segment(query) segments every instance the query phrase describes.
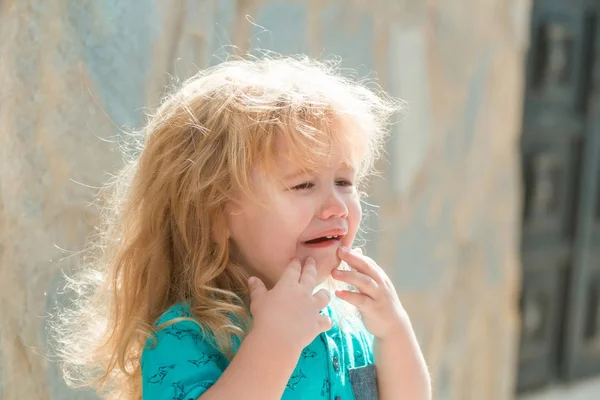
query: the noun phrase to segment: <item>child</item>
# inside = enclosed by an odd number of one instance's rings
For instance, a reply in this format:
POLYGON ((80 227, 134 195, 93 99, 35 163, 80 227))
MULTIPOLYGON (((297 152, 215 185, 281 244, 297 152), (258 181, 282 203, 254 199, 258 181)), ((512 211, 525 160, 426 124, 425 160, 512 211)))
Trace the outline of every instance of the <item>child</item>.
POLYGON ((247 61, 228 61, 197 74, 165 100, 148 124, 142 151, 117 177, 112 213, 107 213, 105 242, 95 268, 87 270, 90 278, 72 281, 79 293, 92 293, 77 300, 80 307, 59 330, 67 380, 74 384, 74 373, 98 373, 93 383, 113 398, 154 400, 283 399, 426 399, 431 398, 429 376, 410 323, 389 278, 373 260, 351 248, 362 218, 358 188, 370 171, 380 148, 389 117, 399 108, 396 103, 366 87, 337 75, 334 67, 303 59, 282 58, 247 61), (323 284, 334 280, 347 285, 331 298, 323 284), (345 312, 343 304, 355 306, 362 319, 345 312))

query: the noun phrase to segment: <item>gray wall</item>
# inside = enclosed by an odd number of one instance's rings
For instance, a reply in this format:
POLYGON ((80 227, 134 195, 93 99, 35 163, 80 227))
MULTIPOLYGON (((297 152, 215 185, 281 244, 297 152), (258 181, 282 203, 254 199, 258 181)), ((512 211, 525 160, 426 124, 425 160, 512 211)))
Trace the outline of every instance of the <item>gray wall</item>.
POLYGON ((379 163, 386 177, 374 183, 370 202, 377 205, 369 217, 368 250, 392 276, 415 325, 432 372, 436 399, 505 399, 513 397, 517 335, 519 171, 516 138, 520 129, 523 59, 527 43, 529 0, 469 0, 461 2, 385 1, 272 1, 194 0, 168 1, 8 0, 0 4, 0 346, 0 399, 70 399, 94 397, 82 392, 72 393, 63 386, 54 363, 48 360, 45 313, 54 306, 61 270, 69 270, 98 216, 90 205, 96 190, 121 163, 117 149, 121 131, 142 126, 144 107, 154 107, 170 74, 184 78, 200 67, 216 63, 236 46, 241 51, 260 48, 286 54, 299 52, 314 56, 340 55, 343 66, 355 69, 361 75, 377 76, 386 90, 410 102, 409 113, 389 141, 387 161, 379 163))

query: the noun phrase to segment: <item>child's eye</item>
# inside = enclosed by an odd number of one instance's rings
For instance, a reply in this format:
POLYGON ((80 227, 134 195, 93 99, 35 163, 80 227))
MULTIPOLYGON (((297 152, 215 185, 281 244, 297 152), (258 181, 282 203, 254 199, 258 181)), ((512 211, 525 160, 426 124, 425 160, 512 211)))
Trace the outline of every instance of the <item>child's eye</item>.
POLYGON ((338 186, 342 186, 346 187, 349 186, 353 186, 353 183, 351 181, 344 179, 339 179, 341 180, 337 180, 336 183, 338 186))
POLYGON ((309 189, 315 186, 314 182, 306 182, 293 187, 291 188, 294 190, 304 190, 309 189))

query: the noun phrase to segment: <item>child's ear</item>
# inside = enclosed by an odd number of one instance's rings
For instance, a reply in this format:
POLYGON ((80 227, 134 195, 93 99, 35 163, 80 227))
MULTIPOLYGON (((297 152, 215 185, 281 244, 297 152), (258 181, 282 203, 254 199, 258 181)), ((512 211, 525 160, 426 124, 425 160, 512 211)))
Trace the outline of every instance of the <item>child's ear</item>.
POLYGON ((242 214, 242 207, 239 201, 232 200, 227 202, 224 208, 225 219, 227 220, 229 216, 233 216, 242 214))

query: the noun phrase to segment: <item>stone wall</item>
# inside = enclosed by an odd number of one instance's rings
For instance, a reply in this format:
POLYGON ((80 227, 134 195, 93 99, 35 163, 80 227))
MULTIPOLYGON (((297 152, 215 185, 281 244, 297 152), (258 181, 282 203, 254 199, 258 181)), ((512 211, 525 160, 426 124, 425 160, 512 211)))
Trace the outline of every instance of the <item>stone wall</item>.
POLYGON ((390 272, 415 325, 434 378, 435 399, 512 399, 517 345, 519 190, 517 136, 520 129, 523 62, 528 33, 530 0, 470 0, 455 2, 374 0, 322 1, 185 0, 162 2, 143 0, 132 2, 79 0, 29 1, 6 0, 0 4, 0 303, 0 400, 94 398, 88 393, 70 392, 61 381, 55 365, 47 360, 45 312, 54 304, 61 270, 69 270, 98 217, 91 205, 97 188, 121 162, 117 150, 121 130, 141 126, 143 107, 155 105, 170 74, 183 78, 199 67, 219 62, 228 52, 262 48, 286 54, 300 52, 315 56, 341 55, 344 66, 357 70, 360 75, 375 74, 387 91, 410 102, 408 116, 396 127, 389 145, 387 161, 381 163, 385 179, 374 182, 370 202, 379 206, 368 220, 368 251, 390 272))

